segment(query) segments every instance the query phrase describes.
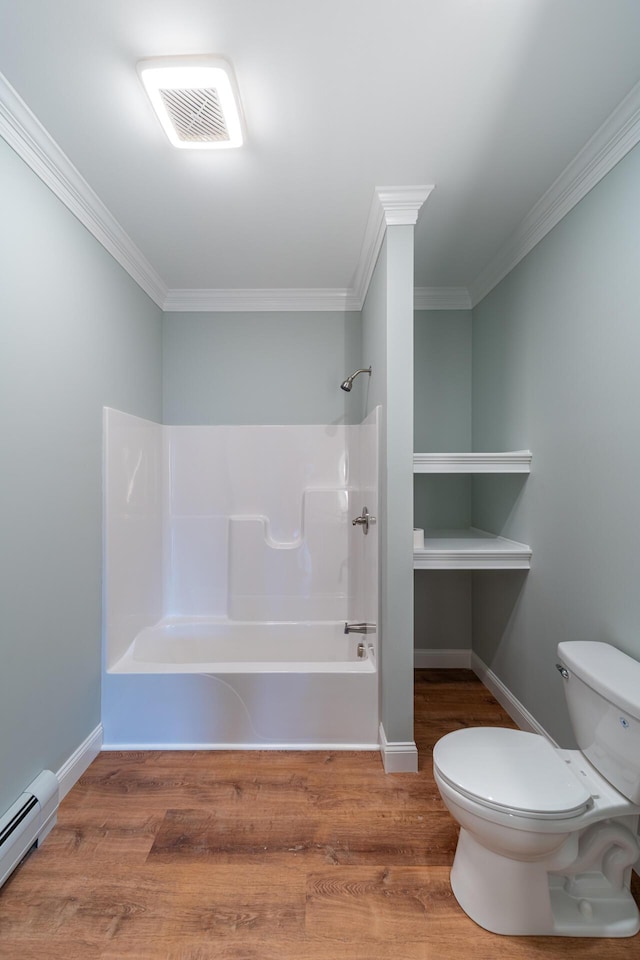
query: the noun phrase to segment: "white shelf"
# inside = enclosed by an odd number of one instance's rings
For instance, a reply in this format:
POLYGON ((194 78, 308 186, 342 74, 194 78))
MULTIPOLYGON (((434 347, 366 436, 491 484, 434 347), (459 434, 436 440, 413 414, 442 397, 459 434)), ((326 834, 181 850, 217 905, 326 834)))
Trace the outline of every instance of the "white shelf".
POLYGON ((415 549, 413 555, 413 569, 434 569, 501 570, 530 569, 532 551, 528 545, 490 534, 474 528, 459 530, 425 530, 425 549, 415 549))
POLYGON ((531 452, 527 450, 506 452, 430 453, 414 453, 414 473, 529 473, 532 456, 531 452))

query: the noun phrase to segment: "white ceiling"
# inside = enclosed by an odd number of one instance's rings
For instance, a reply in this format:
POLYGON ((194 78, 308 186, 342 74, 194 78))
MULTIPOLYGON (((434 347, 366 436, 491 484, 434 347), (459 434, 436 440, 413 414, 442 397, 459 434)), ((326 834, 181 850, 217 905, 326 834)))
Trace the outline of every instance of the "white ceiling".
POLYGON ((532 207, 640 78, 640 0, 299 0, 0 0, 0 69, 170 288, 349 288, 353 283, 374 189, 378 185, 436 184, 416 227, 416 287, 469 287, 532 207), (136 61, 151 56, 209 53, 225 56, 235 67, 247 125, 247 145, 237 151, 177 151, 167 142, 136 75, 136 61))

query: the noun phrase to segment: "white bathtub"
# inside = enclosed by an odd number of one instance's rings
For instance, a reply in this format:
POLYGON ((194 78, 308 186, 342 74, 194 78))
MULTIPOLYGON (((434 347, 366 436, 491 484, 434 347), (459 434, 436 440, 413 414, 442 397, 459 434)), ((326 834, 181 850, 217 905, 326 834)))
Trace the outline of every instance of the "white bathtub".
POLYGON ((117 411, 106 409, 104 476, 104 632, 102 686, 102 722, 106 749, 378 749, 378 702, 377 635, 344 634, 344 619, 375 620, 377 613, 378 557, 377 527, 366 538, 350 521, 365 503, 377 515, 378 410, 362 425, 161 425, 117 411), (364 644, 365 657, 358 657, 358 645, 364 644))
POLYGON ((103 697, 112 705, 104 724, 104 749, 378 749, 378 680, 375 657, 376 635, 344 634, 344 622, 261 623, 168 618, 141 630, 125 654, 115 663, 107 664, 103 680, 103 697), (365 657, 358 657, 358 644, 364 644, 365 657))
POLYGON ((374 648, 367 636, 344 632, 344 621, 284 622, 253 622, 210 620, 198 618, 166 618, 155 625, 143 629, 120 660, 108 668, 109 673, 157 673, 166 674, 189 673, 234 674, 243 673, 375 673, 374 648))

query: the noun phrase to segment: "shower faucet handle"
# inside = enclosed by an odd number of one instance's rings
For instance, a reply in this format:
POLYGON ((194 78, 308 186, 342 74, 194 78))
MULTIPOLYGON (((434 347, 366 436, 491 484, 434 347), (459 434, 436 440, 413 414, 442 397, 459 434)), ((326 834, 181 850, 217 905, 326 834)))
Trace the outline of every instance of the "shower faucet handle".
POLYGON ((355 526, 361 526, 365 535, 368 534, 370 524, 374 524, 377 518, 370 516, 367 506, 364 506, 362 510, 362 514, 354 519, 353 518, 352 525, 355 526))

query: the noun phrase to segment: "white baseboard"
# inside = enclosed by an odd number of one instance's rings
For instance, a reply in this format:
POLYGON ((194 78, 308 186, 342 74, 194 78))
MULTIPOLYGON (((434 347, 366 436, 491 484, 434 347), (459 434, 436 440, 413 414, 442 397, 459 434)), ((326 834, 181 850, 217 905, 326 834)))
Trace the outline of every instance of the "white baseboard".
POLYGON ((417 747, 414 741, 388 742, 382 723, 379 728, 379 742, 385 773, 389 774, 396 773, 418 773, 418 754, 417 747))
POLYGON ((521 730, 539 734, 547 738, 555 747, 559 746, 556 742, 489 667, 473 652, 471 658, 471 667, 481 681, 493 695, 521 730))
POLYGON ((100 752, 102 746, 103 732, 102 724, 99 724, 78 748, 73 753, 56 773, 59 784, 59 800, 61 801, 71 789, 100 752))
POLYGON ((264 742, 260 741, 255 743, 230 743, 212 742, 176 743, 170 742, 102 743, 102 752, 161 751, 296 751, 379 751, 379 743, 350 743, 342 742, 338 743, 264 742))
POLYGON ((414 666, 419 669, 446 668, 471 668, 471 657, 472 653, 471 649, 438 649, 416 648, 414 651, 414 666))

